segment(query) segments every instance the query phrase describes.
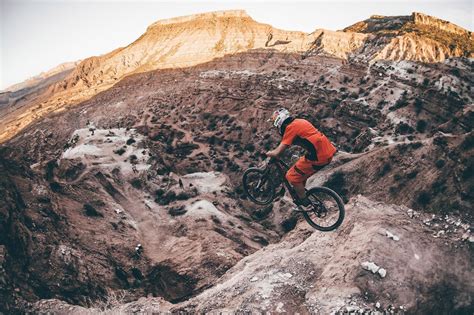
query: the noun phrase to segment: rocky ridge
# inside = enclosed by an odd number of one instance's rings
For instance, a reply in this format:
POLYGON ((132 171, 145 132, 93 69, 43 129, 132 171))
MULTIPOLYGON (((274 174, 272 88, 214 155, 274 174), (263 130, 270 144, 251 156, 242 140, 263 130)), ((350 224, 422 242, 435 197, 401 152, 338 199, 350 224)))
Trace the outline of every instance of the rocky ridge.
POLYGON ((411 16, 385 16, 375 15, 368 19, 357 23, 344 29, 344 32, 371 34, 375 45, 369 45, 365 47, 363 56, 372 60, 409 60, 425 62, 438 62, 443 61, 451 57, 465 57, 472 58, 474 50, 474 38, 472 32, 464 29, 452 23, 421 13, 413 12, 411 16))
POLYGON ((91 97, 109 88, 126 76, 135 73, 165 68, 188 67, 230 54, 256 49, 266 49, 289 53, 300 53, 304 56, 312 54, 320 54, 361 61, 382 60, 414 60, 428 62, 441 62, 450 57, 472 56, 472 34, 452 24, 417 13, 409 17, 380 17, 359 23, 347 28, 342 32, 316 30, 310 34, 275 29, 269 25, 256 22, 243 11, 225 11, 201 14, 167 20, 152 24, 140 38, 126 47, 119 48, 105 55, 88 58, 79 63, 68 76, 60 81, 52 81, 40 93, 31 95, 17 105, 16 110, 2 113, 4 126, 0 136, 0 142, 8 139, 33 121, 51 112, 57 112, 91 97), (391 31, 394 23, 403 30, 403 35, 397 36, 391 31), (429 30, 421 32, 418 27, 412 28, 411 25, 420 26, 429 25, 429 30), (456 38, 445 35, 447 30, 455 30, 456 38), (373 24, 378 27, 368 27, 373 24))

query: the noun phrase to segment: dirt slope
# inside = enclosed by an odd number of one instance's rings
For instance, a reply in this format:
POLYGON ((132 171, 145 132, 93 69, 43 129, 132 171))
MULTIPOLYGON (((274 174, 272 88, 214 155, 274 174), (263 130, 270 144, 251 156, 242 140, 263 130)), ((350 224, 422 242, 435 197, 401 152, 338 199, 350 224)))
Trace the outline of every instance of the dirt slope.
MULTIPOLYGON (((270 245, 244 258, 224 275, 215 286, 187 301, 173 306, 159 299, 141 299, 136 302, 120 306, 110 311, 163 311, 200 313, 241 312, 276 312, 308 314, 313 313, 329 314, 339 311, 372 310, 417 313, 472 312, 474 285, 470 245, 461 239, 462 230, 437 238, 435 229, 422 223, 421 217, 410 217, 411 209, 372 201, 362 196, 356 196, 347 206, 347 218, 343 226, 335 232, 325 233, 310 230, 303 221, 278 244, 270 245), (374 273, 363 268, 364 262, 373 262, 387 272, 374 273)), ((34 308, 44 311, 60 311, 60 307, 69 307, 55 301, 37 303, 34 308)), ((73 308, 78 314, 85 309, 73 308)))

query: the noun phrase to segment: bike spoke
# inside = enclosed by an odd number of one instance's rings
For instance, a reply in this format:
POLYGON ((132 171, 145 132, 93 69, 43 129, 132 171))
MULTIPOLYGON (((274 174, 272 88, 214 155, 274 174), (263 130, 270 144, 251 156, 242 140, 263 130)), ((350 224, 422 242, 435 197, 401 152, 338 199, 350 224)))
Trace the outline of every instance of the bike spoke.
POLYGON ((319 226, 324 228, 329 227, 335 224, 339 218, 339 210, 338 205, 335 199, 328 195, 312 193, 308 197, 312 204, 311 210, 306 211, 306 213, 313 222, 319 226))

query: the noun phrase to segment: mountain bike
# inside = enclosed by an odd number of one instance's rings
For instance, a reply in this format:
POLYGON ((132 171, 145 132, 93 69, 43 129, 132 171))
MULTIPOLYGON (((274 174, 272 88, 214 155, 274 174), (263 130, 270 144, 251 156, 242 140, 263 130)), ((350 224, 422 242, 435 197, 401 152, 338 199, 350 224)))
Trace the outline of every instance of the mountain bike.
POLYGON ((307 222, 314 228, 321 231, 333 231, 343 223, 345 213, 344 204, 340 196, 334 191, 326 187, 313 187, 305 192, 311 204, 304 207, 299 204, 300 199, 291 184, 286 180, 285 175, 289 167, 285 162, 279 159, 269 158, 263 167, 252 167, 246 170, 243 175, 243 187, 246 194, 250 200, 259 205, 268 205, 274 201, 278 196, 283 196, 286 188, 289 192, 296 206, 295 211, 301 212, 307 222))

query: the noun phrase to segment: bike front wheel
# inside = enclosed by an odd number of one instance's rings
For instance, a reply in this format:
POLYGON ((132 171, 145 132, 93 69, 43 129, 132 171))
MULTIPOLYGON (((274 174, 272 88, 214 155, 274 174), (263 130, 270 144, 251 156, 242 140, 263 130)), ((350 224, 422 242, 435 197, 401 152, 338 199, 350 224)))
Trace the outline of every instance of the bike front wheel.
POLYGON ((268 172, 258 168, 249 168, 244 172, 243 177, 243 187, 246 194, 250 200, 259 205, 266 205, 270 204, 273 200, 275 195, 275 188, 269 176, 268 172))
POLYGON ((344 204, 340 196, 332 190, 326 187, 315 187, 307 191, 307 196, 311 203, 302 213, 306 221, 314 228, 321 231, 330 231, 334 230, 340 226, 344 220, 345 212, 344 204))

